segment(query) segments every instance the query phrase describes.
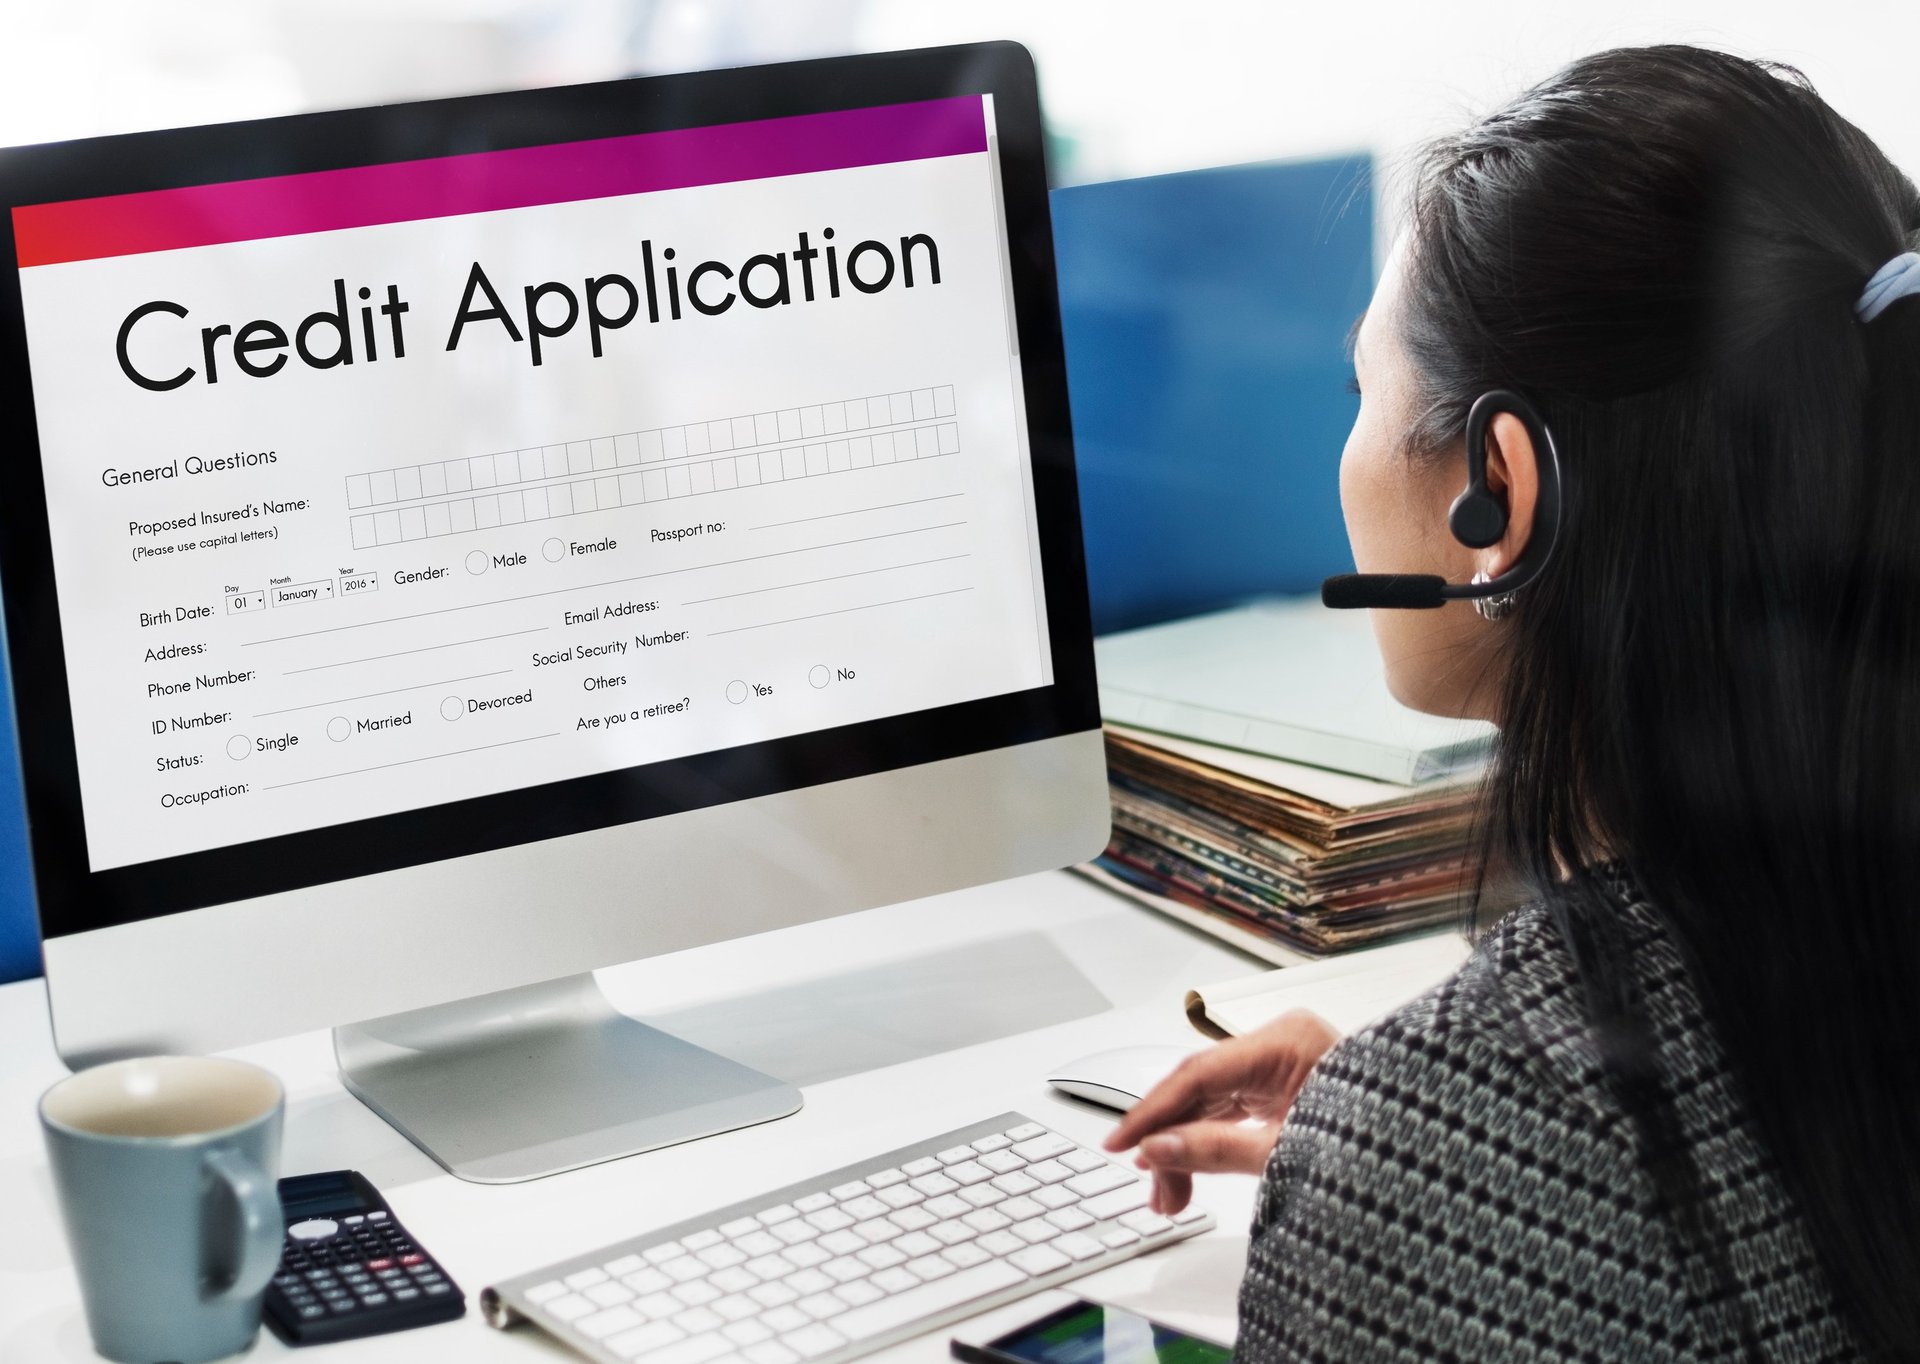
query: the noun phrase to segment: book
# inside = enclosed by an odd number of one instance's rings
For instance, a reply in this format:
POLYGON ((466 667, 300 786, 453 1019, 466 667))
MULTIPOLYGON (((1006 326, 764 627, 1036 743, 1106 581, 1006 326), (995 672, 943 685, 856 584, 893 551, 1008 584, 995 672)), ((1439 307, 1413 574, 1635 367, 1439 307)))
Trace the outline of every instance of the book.
POLYGON ((1186 993, 1186 1015, 1200 1033, 1217 1039, 1245 1034, 1294 1009, 1306 1009, 1322 1017, 1343 1033, 1350 1033, 1393 1011, 1450 977, 1469 956, 1470 946, 1460 934, 1444 931, 1335 958, 1199 987, 1186 993))
POLYGON ((1095 643, 1103 719, 1158 733, 1400 785, 1413 785, 1479 768, 1490 751, 1495 731, 1488 723, 1424 716, 1392 698, 1366 613, 1330 611, 1313 598, 1266 600, 1226 611, 1103 637, 1095 643))

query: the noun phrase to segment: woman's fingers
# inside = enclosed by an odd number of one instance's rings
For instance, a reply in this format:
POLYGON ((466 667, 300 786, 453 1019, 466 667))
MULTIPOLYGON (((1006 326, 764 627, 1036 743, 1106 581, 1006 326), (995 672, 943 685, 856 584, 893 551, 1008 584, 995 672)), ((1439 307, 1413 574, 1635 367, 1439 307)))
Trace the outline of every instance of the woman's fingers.
POLYGON ((1147 1134, 1173 1124, 1205 1116, 1221 1101, 1230 1103, 1251 1061, 1239 1038, 1188 1057, 1129 1110, 1103 1144, 1108 1151, 1123 1151, 1135 1145, 1147 1134))
POLYGON ((1191 1198, 1192 1178, 1188 1172, 1177 1170, 1152 1170, 1153 1181, 1149 1205, 1151 1210, 1164 1216, 1171 1216, 1185 1208, 1191 1198))
POLYGON ((1138 1162, 1153 1171, 1157 1179, 1168 1173, 1231 1173, 1260 1174, 1264 1169, 1278 1135, 1278 1124, 1252 1125, 1221 1121, 1201 1121, 1148 1135, 1141 1143, 1138 1162))

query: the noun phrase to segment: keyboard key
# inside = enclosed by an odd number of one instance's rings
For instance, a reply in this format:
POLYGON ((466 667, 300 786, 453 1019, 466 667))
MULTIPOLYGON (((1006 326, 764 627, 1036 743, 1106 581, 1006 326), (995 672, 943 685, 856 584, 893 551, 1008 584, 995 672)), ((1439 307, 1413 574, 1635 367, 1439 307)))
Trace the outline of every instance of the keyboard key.
POLYGON ((849 1306, 861 1306, 886 1296, 883 1291, 865 1279, 861 1278, 840 1284, 833 1290, 834 1294, 849 1306))
POLYGON ((654 1322, 609 1339, 605 1343, 607 1349, 624 1358, 632 1358, 681 1341, 685 1337, 679 1329, 666 1322, 654 1322))
POLYGON ((822 1324, 816 1323, 788 1334, 784 1341, 803 1359, 816 1357, 836 1349, 846 1343, 846 1338, 838 1332, 822 1324))
POLYGON ((698 1251, 697 1258, 711 1269, 725 1269, 744 1263, 748 1257, 735 1247, 723 1243, 698 1251))
POLYGON ((859 1261, 869 1270, 879 1270, 893 1267, 903 1263, 907 1257, 889 1245, 882 1244, 865 1247, 858 1255, 859 1261))
POLYGON ((1060 1234, 1060 1230, 1041 1216, 1015 1224, 1011 1229, 1014 1234, 1030 1244, 1036 1244, 1051 1240, 1060 1234))
POLYGON ((715 1332, 682 1341, 648 1353, 645 1357, 648 1364, 703 1364, 732 1352, 731 1342, 715 1332))
POLYGON ((840 1284, 863 1278, 869 1273, 869 1267, 849 1254, 828 1262, 821 1267, 821 1271, 840 1284))
POLYGON ((959 1268, 965 1269, 989 1261, 992 1257, 978 1246, 969 1242, 950 1246, 941 1252, 941 1257, 959 1268))
POLYGON ((717 1230, 707 1229, 682 1238, 682 1243, 689 1252, 696 1252, 721 1244, 724 1238, 717 1230))
POLYGON ((1009 1141, 1017 1143, 1032 1139, 1045 1133, 1046 1129, 1037 1123, 1027 1123, 1008 1130, 1005 1134, 1009 1141))
POLYGON ((1011 1220, 1018 1222, 1041 1216, 1045 1210, 1041 1205, 1026 1197, 1018 1197, 1009 1199, 992 1210, 1011 1220))
POLYGON ((837 1210, 855 1221, 865 1220, 885 1215, 889 1206, 869 1194, 847 1200, 837 1210))
POLYGON ((805 1215, 805 1222, 822 1232, 830 1232, 840 1230, 853 1225, 855 1219, 839 1208, 831 1207, 805 1215))
POLYGON ((585 1291, 585 1296, 602 1307, 611 1307, 632 1301, 636 1295, 623 1285, 611 1282, 604 1282, 592 1286, 585 1291))
POLYGON ((1055 1250, 1065 1254, 1075 1261, 1087 1260, 1103 1254, 1104 1250, 1100 1243, 1079 1232, 1075 1231, 1062 1234, 1050 1243, 1055 1250))
POLYGON ((1005 1135, 993 1134, 986 1137, 981 1138, 971 1143, 972 1148, 975 1152, 983 1154, 1006 1148, 1011 1143, 1005 1135))
POLYGON ((1007 1230, 998 1230, 982 1234, 974 1244, 994 1255, 1005 1257, 1016 1251, 1026 1248, 1026 1243, 1007 1230))
POLYGON ((847 1310, 849 1305, 831 1293, 821 1293, 801 1299, 795 1306, 816 1320, 825 1320, 847 1310))
POLYGON ((605 1272, 597 1268, 589 1268, 567 1276, 565 1281, 568 1286, 576 1291, 607 1282, 608 1277, 605 1272))
POLYGON ((910 1261, 904 1267, 921 1280, 926 1281, 945 1277, 955 1272, 955 1267, 939 1255, 926 1255, 910 1261))
POLYGON ((745 1319, 757 1316, 761 1310, 759 1305, 742 1293, 734 1293, 718 1299, 711 1304, 711 1309, 726 1322, 735 1323, 745 1319))
POLYGON ((760 1284, 745 1294, 765 1308, 777 1308, 793 1302, 799 1295, 782 1282, 760 1284))
POLYGON ((1010 1149, 990 1153, 981 1157, 978 1164, 996 1174, 1003 1174, 1022 1169, 1027 1163, 1023 1158, 1010 1149))
POLYGON ((1007 1197, 989 1183, 964 1189, 959 1196, 970 1205, 976 1208, 989 1207, 1002 1201, 1007 1197))
POLYGON ((1010 1219, 993 1209, 977 1209, 961 1218, 964 1224, 971 1227, 979 1234, 1003 1229, 1010 1225, 1010 1219))
POLYGON ((556 1280, 544 1283, 527 1290, 524 1296, 527 1303, 537 1306, 544 1304, 567 1293, 567 1287, 560 1281, 556 1280))
POLYGON ((1138 1175, 1110 1164, 1106 1164, 1100 1167, 1075 1176, 1066 1183, 1068 1188, 1083 1197, 1093 1197, 1138 1181, 1138 1175))
POLYGON ((944 1245, 954 1245, 972 1239, 976 1234, 975 1229, 967 1226, 963 1220, 955 1219, 935 1224, 927 1233, 944 1245))
POLYGON ((938 1250, 941 1244, 923 1231, 911 1231, 904 1234, 886 1247, 906 1257, 911 1258, 932 1254, 938 1250))
POLYGON ((875 1273, 871 1280, 876 1286, 889 1293, 899 1293, 913 1288, 919 1284, 920 1280, 902 1267, 893 1267, 875 1273))
POLYGON ((1071 1263, 1068 1257, 1045 1245, 1031 1245, 1006 1257, 1012 1264, 1030 1274, 1038 1276, 1066 1266, 1071 1263))
POLYGON ((819 1269, 805 1269, 792 1274, 783 1282, 798 1295, 804 1296, 825 1291, 833 1286, 833 1281, 819 1269))
POLYGON ((888 1219, 908 1232, 921 1230, 940 1219, 925 1209, 925 1205, 916 1205, 895 1210, 888 1215, 888 1219))
POLYGON ((1178 1225, 1185 1225, 1204 1220, 1208 1215, 1205 1210, 1190 1206, 1171 1216, 1171 1221, 1178 1225))
POLYGON ((814 1267, 833 1257, 829 1252, 816 1243, 811 1242, 789 1247, 782 1252, 783 1257, 799 1268, 809 1268, 814 1267))
POLYGON ((910 1186, 924 1196, 930 1197, 951 1193, 961 1186, 955 1181, 943 1174, 937 1173, 916 1178, 910 1182, 910 1186))
POLYGON ((569 1294, 549 1301, 544 1307, 545 1312, 559 1321, 569 1323, 596 1311, 596 1306, 590 1300, 578 1294, 569 1294))
POLYGON ((1094 1152, 1084 1149, 1076 1149, 1060 1155, 1059 1160, 1075 1172, 1082 1173, 1110 1163, 1094 1152))
POLYGON ((1074 1143, 1056 1134, 1048 1133, 1027 1141, 1016 1143, 1012 1150, 1023 1159, 1033 1162, 1045 1160, 1075 1149, 1074 1143))
POLYGON ((760 1224, 755 1217, 743 1217, 724 1224, 719 1228, 720 1234, 729 1240, 734 1240, 758 1230, 760 1224))
POLYGON ((923 1157, 903 1164, 900 1168, 907 1177, 911 1178, 930 1173, 941 1168, 940 1163, 935 1157, 923 1157))
POLYGON ((740 1293, 759 1283, 759 1277, 742 1266, 736 1266, 720 1270, 709 1276, 707 1281, 724 1293, 740 1293))
POLYGON ((662 1272, 678 1284, 705 1277, 709 1268, 693 1256, 683 1256, 678 1259, 669 1261, 659 1266, 662 1272))
POLYGON ((853 1308, 835 1319, 836 1329, 855 1341, 876 1336, 1024 1282, 1023 1273, 1005 1262, 989 1261, 934 1282, 919 1285, 866 1306, 853 1308))
POLYGON ((799 1214, 805 1214, 819 1211, 832 1205, 834 1200, 830 1194, 822 1191, 795 1200, 793 1206, 799 1214))
POLYGON ((676 1240, 645 1249, 641 1254, 649 1263, 657 1266, 671 1260, 680 1258, 686 1254, 684 1247, 676 1240))
POLYGON ((949 1167, 943 1172, 945 1177, 962 1186, 976 1185, 990 1179, 995 1172, 980 1161, 965 1162, 949 1167))
POLYGON ((1026 1194, 1040 1187, 1040 1183, 1023 1172, 1017 1171, 996 1176, 991 1182, 994 1187, 1010 1196, 1026 1194))
POLYGON ((772 1339, 772 1333, 758 1321, 750 1320, 743 1320, 729 1324, 723 1328, 723 1333, 738 1346, 752 1346, 772 1339))
POLYGON ((1049 1185, 1036 1190, 1032 1195, 1033 1200, 1050 1209, 1067 1208, 1079 1202, 1078 1197, 1061 1185, 1049 1185))
POLYGON ((696 1334, 717 1331, 724 1323, 723 1319, 705 1307, 691 1308, 672 1319, 674 1324, 690 1334, 696 1334))
POLYGON ((1159 1234, 1171 1229, 1173 1224, 1169 1219, 1143 1208, 1129 1213, 1119 1218, 1121 1225, 1140 1234, 1143 1238, 1159 1234))
POLYGON ((972 1206, 956 1195, 948 1194, 929 1200, 918 1209, 936 1220, 944 1220, 961 1216, 972 1206))
POLYGON ((852 1229, 871 1244, 876 1244, 892 1239, 902 1233, 901 1229, 887 1218, 879 1218, 858 1224, 852 1229))
POLYGON ((790 1220, 799 1215, 797 1210, 792 1204, 781 1204, 763 1211, 757 1215, 757 1220, 765 1227, 770 1228, 782 1222, 790 1220))
POLYGON ((1138 1234, 1123 1227, 1116 1227, 1101 1232, 1100 1239, 1102 1244, 1112 1249, 1119 1249, 1135 1243, 1141 1239, 1138 1234))
POLYGON ((671 1290, 671 1296, 687 1307, 699 1307, 711 1302, 722 1295, 712 1284, 702 1280, 682 1283, 671 1290))
POLYGON ((1075 1173, 1058 1160, 1047 1160, 1032 1165, 1023 1173, 1042 1184, 1049 1185, 1058 1183, 1071 1177, 1075 1173))
POLYGON ((971 1159, 975 1153, 971 1145, 959 1145, 937 1153, 935 1158, 942 1165, 949 1165, 971 1159))
POLYGON ((583 1318, 574 1323, 575 1329, 592 1339, 598 1340, 617 1332, 644 1325, 644 1319, 626 1306, 617 1306, 583 1318))
POLYGON ((1047 1221, 1064 1232, 1077 1232, 1094 1224, 1094 1220, 1078 1208, 1069 1207, 1052 1210, 1045 1215, 1047 1221))
POLYGON ((880 1191, 877 1196, 890 1210, 913 1205, 924 1201, 923 1195, 914 1189, 911 1183, 905 1185, 899 1185, 880 1191))
POLYGON ((750 1258, 777 1252, 782 1243, 756 1224, 755 1229, 735 1239, 732 1245, 750 1258))
POLYGON ((742 1350, 743 1356, 752 1364, 797 1364, 798 1357, 794 1352, 778 1342, 770 1340, 764 1343, 753 1344, 742 1350))
POLYGON ((877 1190, 906 1181, 908 1177, 901 1169, 891 1168, 865 1177, 870 1189, 877 1190))
POLYGON ((797 1219, 779 1224, 772 1229, 773 1234, 781 1241, 790 1246, 814 1239, 819 1235, 818 1230, 803 1220, 797 1219))
POLYGON ((610 1278, 621 1279, 642 1269, 645 1263, 638 1255, 627 1255, 607 1263, 603 1268, 610 1278))
POLYGON ((760 1320, 771 1329, 784 1335, 809 1324, 811 1319, 790 1304, 774 1308, 763 1314, 760 1320))
POLYGON ((1085 1212, 1099 1220, 1105 1220, 1146 1205, 1150 1196, 1150 1187, 1148 1181, 1141 1179, 1096 1197, 1085 1199, 1080 1206, 1085 1212))
POLYGON ((849 1229, 831 1232, 821 1238, 816 1244, 826 1251, 836 1256, 850 1255, 865 1247, 868 1243, 866 1239, 854 1231, 849 1229))
POLYGON ((834 1201, 839 1202, 844 1202, 871 1192, 870 1186, 864 1181, 856 1180, 836 1186, 829 1191, 834 1201))
POLYGON ((631 1306, 633 1310, 650 1321, 656 1321, 673 1317, 685 1309, 686 1305, 667 1293, 654 1293, 637 1300, 631 1306))
POLYGON ((790 1258, 775 1254, 769 1254, 754 1258, 742 1267, 764 1281, 781 1279, 797 1268, 805 1267, 791 1261, 790 1258))

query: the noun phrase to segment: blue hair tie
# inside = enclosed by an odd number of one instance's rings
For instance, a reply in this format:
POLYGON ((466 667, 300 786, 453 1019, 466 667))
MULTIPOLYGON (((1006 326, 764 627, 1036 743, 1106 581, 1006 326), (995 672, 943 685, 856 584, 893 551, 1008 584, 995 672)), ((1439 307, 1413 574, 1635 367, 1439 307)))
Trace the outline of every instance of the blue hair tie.
POLYGON ((1904 297, 1920 294, 1920 252, 1907 252, 1891 258, 1868 281, 1855 305, 1856 314, 1862 323, 1870 323, 1896 301, 1904 297))

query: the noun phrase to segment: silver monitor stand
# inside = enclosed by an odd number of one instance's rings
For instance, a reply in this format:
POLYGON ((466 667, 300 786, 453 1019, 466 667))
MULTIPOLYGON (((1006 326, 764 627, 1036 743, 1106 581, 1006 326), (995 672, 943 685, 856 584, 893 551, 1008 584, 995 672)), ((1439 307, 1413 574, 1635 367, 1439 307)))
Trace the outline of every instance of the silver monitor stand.
POLYGON ((613 1009, 590 972, 335 1028, 332 1035, 341 1078, 349 1090, 449 1172, 473 1183, 507 1183, 527 1180, 791 1115, 803 1105, 800 1091, 787 1083, 638 1022, 613 1009))

